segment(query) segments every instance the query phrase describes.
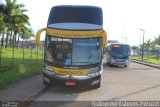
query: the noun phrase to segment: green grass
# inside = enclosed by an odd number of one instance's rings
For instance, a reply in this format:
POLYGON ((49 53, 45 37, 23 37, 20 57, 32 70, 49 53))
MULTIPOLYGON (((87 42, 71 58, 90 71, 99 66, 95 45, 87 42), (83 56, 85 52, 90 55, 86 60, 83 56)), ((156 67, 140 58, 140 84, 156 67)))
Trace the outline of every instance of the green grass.
POLYGON ((17 49, 15 48, 14 58, 13 62, 13 66, 12 63, 12 48, 3 48, 1 58, 2 58, 1 62, 0 73, 0 88, 4 88, 5 87, 9 84, 16 82, 16 81, 24 79, 40 73, 41 73, 43 64, 43 54, 42 50, 39 50, 38 55, 38 61, 37 58, 37 50, 35 49, 32 50, 32 59, 31 56, 31 49, 25 49, 24 60, 24 65, 23 62, 23 49, 21 48, 17 49))
MULTIPOLYGON (((160 59, 156 58, 158 57, 154 55, 150 55, 148 56, 144 56, 144 62, 153 64, 160 65, 160 59)), ((140 61, 142 60, 142 57, 140 56, 131 56, 131 60, 132 59, 140 61)))

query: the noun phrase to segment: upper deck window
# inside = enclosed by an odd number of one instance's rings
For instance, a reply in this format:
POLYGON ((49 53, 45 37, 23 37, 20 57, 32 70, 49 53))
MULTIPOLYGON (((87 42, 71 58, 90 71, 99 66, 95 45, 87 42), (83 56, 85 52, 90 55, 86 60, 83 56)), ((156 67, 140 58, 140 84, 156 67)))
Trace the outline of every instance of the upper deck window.
POLYGON ((81 23, 87 23, 101 25, 102 27, 103 23, 103 20, 102 9, 98 7, 92 6, 56 6, 52 8, 50 13, 48 21, 48 26, 49 24, 58 23, 72 22, 81 23))

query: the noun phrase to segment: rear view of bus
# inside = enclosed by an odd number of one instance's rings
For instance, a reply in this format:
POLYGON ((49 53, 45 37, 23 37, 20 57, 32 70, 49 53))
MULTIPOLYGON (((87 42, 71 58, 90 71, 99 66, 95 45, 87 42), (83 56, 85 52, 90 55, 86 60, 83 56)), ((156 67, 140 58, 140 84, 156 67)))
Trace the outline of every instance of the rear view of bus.
POLYGON ((100 87, 102 69, 102 61, 103 49, 106 45, 106 34, 103 28, 103 24, 102 9, 98 7, 92 6, 56 6, 52 8, 48 19, 47 28, 40 29, 37 33, 36 40, 37 44, 39 43, 40 35, 42 31, 46 31, 45 46, 45 54, 44 63, 45 63, 43 71, 43 82, 46 86, 50 85, 73 86, 77 86, 81 87, 85 86, 89 87, 98 88, 100 87))

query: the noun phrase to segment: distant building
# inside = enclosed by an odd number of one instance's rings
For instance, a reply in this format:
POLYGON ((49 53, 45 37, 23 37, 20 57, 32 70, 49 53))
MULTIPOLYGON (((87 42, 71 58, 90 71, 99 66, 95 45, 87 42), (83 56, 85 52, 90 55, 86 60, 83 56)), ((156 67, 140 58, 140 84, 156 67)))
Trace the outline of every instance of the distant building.
MULTIPOLYGON (((18 46, 19 47, 23 47, 23 44, 25 48, 36 48, 38 46, 35 44, 35 40, 22 40, 24 41, 19 41, 18 46)), ((44 41, 41 41, 40 45, 39 46, 39 47, 43 47, 44 43, 44 41)))

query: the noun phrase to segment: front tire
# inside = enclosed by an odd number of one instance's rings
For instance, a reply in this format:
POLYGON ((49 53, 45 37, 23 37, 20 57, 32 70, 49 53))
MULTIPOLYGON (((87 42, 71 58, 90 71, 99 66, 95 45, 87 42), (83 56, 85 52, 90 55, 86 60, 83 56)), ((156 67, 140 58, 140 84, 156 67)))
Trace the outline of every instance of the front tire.
POLYGON ((101 82, 100 82, 96 85, 95 85, 93 89, 97 89, 101 87, 101 82))
POLYGON ((50 82, 45 80, 43 75, 43 85, 47 86, 45 87, 50 87, 51 85, 51 83, 50 82))

